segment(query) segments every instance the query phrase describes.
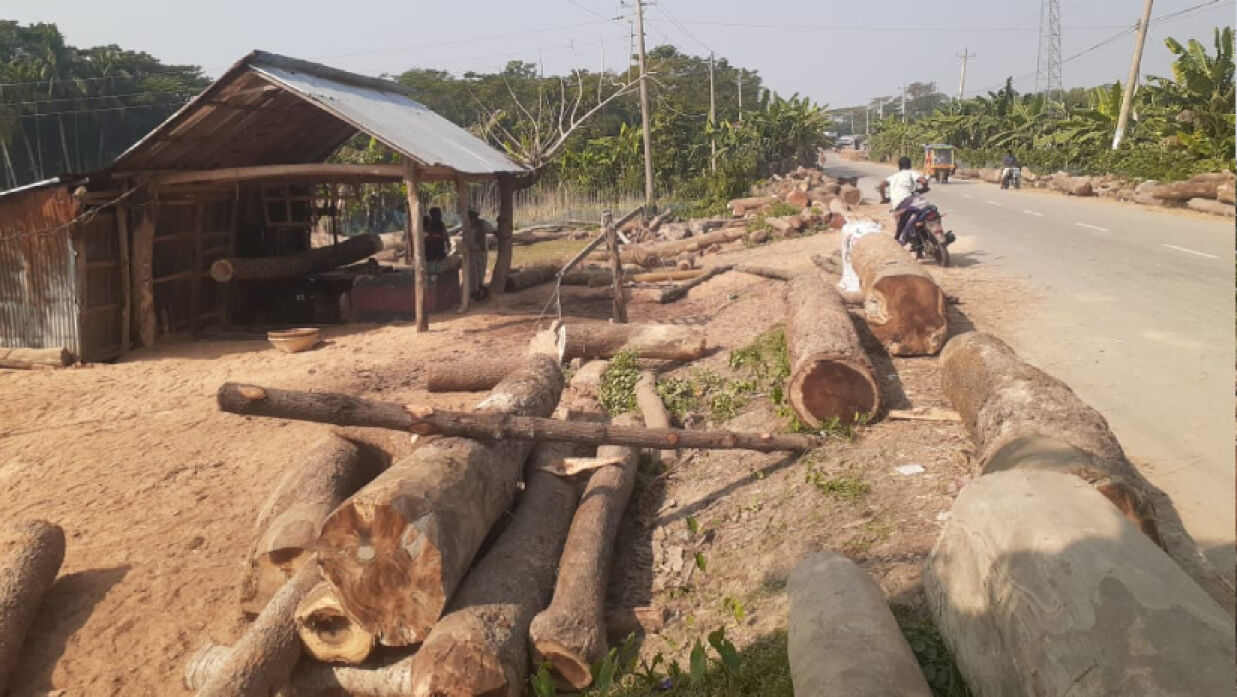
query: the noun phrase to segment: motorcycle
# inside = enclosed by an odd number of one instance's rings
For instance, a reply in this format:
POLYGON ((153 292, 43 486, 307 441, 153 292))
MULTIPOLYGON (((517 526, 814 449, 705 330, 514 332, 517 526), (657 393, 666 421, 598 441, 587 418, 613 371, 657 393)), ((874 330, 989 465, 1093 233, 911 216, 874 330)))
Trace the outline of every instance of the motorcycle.
POLYGON ((935 205, 919 194, 915 194, 906 198, 894 211, 898 218, 900 225, 897 236, 899 243, 910 246, 917 259, 922 259, 926 256, 932 258, 942 267, 950 267, 950 258, 948 247, 956 238, 953 232, 945 230, 943 226, 943 217, 935 205))
POLYGON ((1012 185, 1016 189, 1020 189, 1021 171, 1021 167, 1005 167, 1002 171, 1000 186, 1001 189, 1008 189, 1012 185))

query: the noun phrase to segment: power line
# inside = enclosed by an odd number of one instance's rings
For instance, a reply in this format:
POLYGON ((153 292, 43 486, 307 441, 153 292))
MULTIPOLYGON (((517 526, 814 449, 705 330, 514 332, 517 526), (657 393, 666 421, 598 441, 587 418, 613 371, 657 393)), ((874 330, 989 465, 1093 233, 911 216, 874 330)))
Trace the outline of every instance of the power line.
MULTIPOLYGON (((759 23, 729 22, 702 20, 681 20, 681 24, 690 25, 761 29, 828 31, 845 31, 854 32, 859 31, 882 32, 946 32, 951 33, 984 31, 989 32, 1002 31, 1020 33, 1030 33, 1037 32, 1038 28, 1030 28, 1014 26, 982 27, 961 27, 957 26, 939 27, 928 27, 908 25, 888 26, 853 26, 759 23)), ((1066 28, 1071 31, 1081 30, 1110 29, 1123 25, 1093 25, 1066 28)))
POLYGON ((712 54, 715 50, 699 38, 684 26, 665 4, 665 0, 663 0, 660 4, 656 6, 680 31, 696 43, 712 54))

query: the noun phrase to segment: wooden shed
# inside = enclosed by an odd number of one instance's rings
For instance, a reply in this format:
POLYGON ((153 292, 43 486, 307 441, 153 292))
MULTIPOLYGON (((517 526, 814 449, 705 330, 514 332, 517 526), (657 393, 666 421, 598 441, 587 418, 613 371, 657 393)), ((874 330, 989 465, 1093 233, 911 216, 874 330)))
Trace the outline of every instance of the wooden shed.
POLYGON ((325 184, 405 183, 413 269, 406 274, 419 328, 428 327, 427 288, 438 269, 425 263, 417 187, 422 181, 455 181, 463 213, 470 183, 497 181, 501 197, 498 225, 499 257, 491 286, 499 293, 510 265, 513 191, 529 180, 527 169, 412 99, 398 83, 350 73, 306 61, 255 51, 239 61, 206 89, 101 172, 66 176, 0 194, 0 347, 65 347, 82 360, 108 360, 136 345, 151 346, 161 338, 225 325, 280 289, 279 285, 253 286, 211 278, 212 264, 224 259, 264 270, 263 283, 295 282, 304 275, 316 202, 314 187, 325 184), (397 164, 339 164, 325 161, 358 132, 374 137, 402 158, 397 164))

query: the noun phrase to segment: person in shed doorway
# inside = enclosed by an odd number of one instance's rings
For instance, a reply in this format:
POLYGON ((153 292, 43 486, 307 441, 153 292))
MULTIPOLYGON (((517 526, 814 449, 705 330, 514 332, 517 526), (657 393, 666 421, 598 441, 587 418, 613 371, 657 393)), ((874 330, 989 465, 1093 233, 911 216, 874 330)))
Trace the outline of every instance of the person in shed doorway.
POLYGON ((448 242, 446 226, 442 219, 442 210, 438 207, 433 207, 429 209, 429 215, 423 219, 423 225, 425 236, 425 253, 427 262, 438 262, 444 260, 447 255, 448 242))
POLYGON ((469 217, 469 238, 466 242, 469 247, 472 266, 470 295, 475 300, 480 301, 488 297, 488 290, 484 283, 488 262, 488 237, 495 232, 493 225, 481 217, 477 211, 469 209, 468 213, 469 217))

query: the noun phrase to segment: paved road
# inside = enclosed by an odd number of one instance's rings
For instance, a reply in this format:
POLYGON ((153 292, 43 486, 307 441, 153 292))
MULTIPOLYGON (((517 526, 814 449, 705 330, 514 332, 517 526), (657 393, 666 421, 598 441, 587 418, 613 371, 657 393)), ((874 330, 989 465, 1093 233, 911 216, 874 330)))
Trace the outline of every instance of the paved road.
MULTIPOLYGON (((1234 221, 1208 219, 1101 200, 1076 198, 1036 191, 1014 191, 977 181, 956 181, 934 187, 929 196, 946 214, 947 227, 958 233, 956 265, 979 264, 1026 280, 1037 298, 1007 341, 1026 359, 1067 382, 1080 396, 1104 414, 1126 450, 1152 482, 1171 495, 1189 530, 1226 575, 1234 574, 1234 293, 1234 221)), ((873 186, 892 169, 871 163, 845 163, 836 167, 861 173, 864 196, 873 196, 873 186)))

